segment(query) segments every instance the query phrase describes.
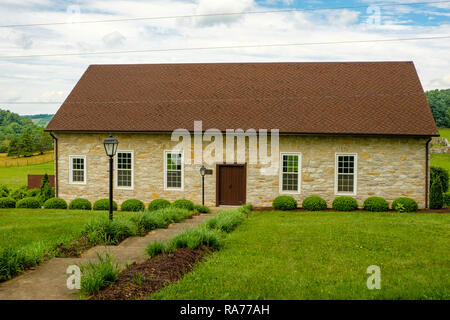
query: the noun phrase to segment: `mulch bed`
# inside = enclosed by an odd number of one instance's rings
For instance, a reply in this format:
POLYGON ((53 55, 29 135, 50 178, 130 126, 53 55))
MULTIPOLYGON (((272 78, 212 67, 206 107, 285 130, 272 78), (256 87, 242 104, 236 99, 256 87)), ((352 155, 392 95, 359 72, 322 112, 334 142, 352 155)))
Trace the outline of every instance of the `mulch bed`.
POLYGON ((71 257, 71 258, 76 257, 80 257, 82 252, 83 252, 93 247, 87 236, 82 236, 76 239, 68 245, 61 244, 56 247, 57 257, 62 257, 66 258, 71 257))
POLYGON ((191 271, 196 263, 203 259, 205 255, 211 252, 211 249, 205 246, 202 246, 196 249, 182 248, 170 254, 162 254, 157 256, 142 263, 134 263, 120 273, 116 281, 113 285, 102 290, 96 295, 90 298, 92 300, 118 300, 143 299, 147 298, 150 294, 158 291, 165 286, 177 281, 182 278, 184 274, 191 271))
MULTIPOLYGON (((421 213, 450 213, 450 207, 446 207, 448 208, 436 209, 420 209, 416 212, 421 213)), ((252 211, 272 211, 276 210, 271 207, 254 207, 253 206, 252 211)), ((302 208, 298 208, 296 209, 290 210, 288 211, 295 212, 303 212, 310 211, 302 208)), ((325 209, 327 210, 320 210, 322 211, 335 212, 337 211, 330 208, 325 209)), ((367 212, 369 211, 361 210, 356 210, 352 212, 367 212)), ((397 212, 394 210, 390 209, 389 212, 397 212)))

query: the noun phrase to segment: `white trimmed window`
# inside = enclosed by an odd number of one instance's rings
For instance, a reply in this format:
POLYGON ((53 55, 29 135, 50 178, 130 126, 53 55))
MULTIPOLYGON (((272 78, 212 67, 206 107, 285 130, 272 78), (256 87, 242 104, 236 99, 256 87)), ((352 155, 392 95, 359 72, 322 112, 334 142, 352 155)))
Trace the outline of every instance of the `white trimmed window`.
POLYGON ((301 153, 281 153, 280 160, 281 160, 280 173, 280 193, 300 193, 301 175, 301 153))
POLYGON ((69 170, 69 180, 71 184, 86 184, 86 156, 69 156, 69 161, 70 165, 69 170))
POLYGON ((335 171, 335 193, 339 195, 356 195, 357 177, 357 154, 350 153, 352 154, 337 153, 335 157, 336 166, 335 171))
POLYGON ((164 169, 165 167, 164 173, 165 177, 164 178, 164 186, 166 190, 183 190, 184 170, 183 160, 183 156, 181 151, 165 151, 164 158, 164 169))
POLYGON ((134 151, 117 151, 116 158, 116 164, 115 168, 116 176, 116 187, 122 189, 133 189, 134 177, 134 151))

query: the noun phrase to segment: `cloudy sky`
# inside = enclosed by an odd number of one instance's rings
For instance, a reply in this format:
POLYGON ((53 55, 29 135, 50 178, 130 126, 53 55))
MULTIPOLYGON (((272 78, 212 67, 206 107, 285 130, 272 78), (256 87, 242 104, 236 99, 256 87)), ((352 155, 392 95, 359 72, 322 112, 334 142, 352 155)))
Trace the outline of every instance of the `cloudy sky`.
POLYGON ((356 0, 327 1, 317 0, 301 1, 293 0, 99 0, 1 0, 0 6, 0 107, 22 114, 55 113, 89 64, 134 63, 229 62, 326 61, 387 61, 410 60, 414 61, 425 90, 450 88, 450 38, 427 40, 322 44, 328 42, 364 41, 368 40, 442 37, 450 36, 450 1, 416 0, 390 0, 386 1, 356 0), (171 50, 183 48, 226 47, 261 45, 299 44, 316 43, 315 45, 226 48, 203 50, 171 50), (210 15, 216 13, 247 13, 231 15, 210 15), (99 22, 97 21, 131 19, 126 21, 99 22), (430 3, 412 5, 411 2, 430 3))

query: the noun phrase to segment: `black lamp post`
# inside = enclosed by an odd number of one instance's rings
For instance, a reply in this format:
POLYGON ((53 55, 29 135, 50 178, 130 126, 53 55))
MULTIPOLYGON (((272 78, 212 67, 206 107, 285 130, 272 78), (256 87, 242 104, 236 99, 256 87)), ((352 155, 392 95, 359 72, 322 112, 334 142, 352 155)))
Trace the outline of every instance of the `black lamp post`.
POLYGON ((204 178, 206 173, 206 169, 202 164, 202 167, 200 169, 200 173, 202 177, 202 205, 204 205, 204 178))
POLYGON ((110 157, 109 162, 109 219, 113 221, 113 158, 116 153, 118 145, 118 140, 112 137, 112 134, 110 134, 109 137, 104 140, 104 146, 107 156, 109 156, 110 157))

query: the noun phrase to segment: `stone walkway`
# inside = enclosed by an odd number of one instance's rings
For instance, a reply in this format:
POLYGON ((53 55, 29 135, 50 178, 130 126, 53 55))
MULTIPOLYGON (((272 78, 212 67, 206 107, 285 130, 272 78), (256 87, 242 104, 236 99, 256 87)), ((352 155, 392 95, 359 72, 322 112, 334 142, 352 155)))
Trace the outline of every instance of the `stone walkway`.
POLYGON ((128 238, 116 246, 100 246, 94 247, 83 253, 81 258, 54 258, 31 270, 6 282, 0 283, 0 300, 69 300, 78 298, 78 290, 68 290, 66 283, 69 276, 66 272, 68 266, 73 265, 85 264, 89 261, 98 261, 97 257, 97 253, 104 255, 107 251, 111 254, 114 260, 120 264, 122 268, 128 263, 144 261, 147 257, 144 251, 147 244, 155 240, 159 240, 164 241, 168 240, 181 231, 197 225, 211 217, 217 210, 217 208, 212 208, 213 214, 203 214, 183 221, 183 222, 171 224, 167 229, 161 229, 153 230, 143 237, 132 237, 128 238))

